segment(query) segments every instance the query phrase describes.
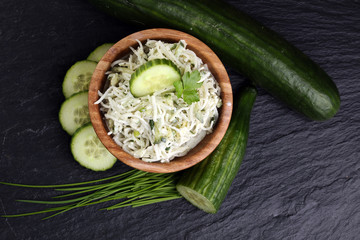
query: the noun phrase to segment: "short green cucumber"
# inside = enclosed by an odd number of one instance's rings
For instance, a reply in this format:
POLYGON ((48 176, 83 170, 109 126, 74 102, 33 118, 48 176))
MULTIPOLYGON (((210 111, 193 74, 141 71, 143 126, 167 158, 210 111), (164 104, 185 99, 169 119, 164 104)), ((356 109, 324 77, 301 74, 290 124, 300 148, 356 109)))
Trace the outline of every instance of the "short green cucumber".
POLYGON ((97 65, 97 63, 93 61, 86 60, 82 60, 75 63, 67 72, 64 78, 63 85, 62 84, 63 92, 65 98, 68 98, 74 94, 79 92, 88 90, 90 81, 93 73, 97 65))
POLYGON ((224 137, 218 146, 210 156, 198 164, 182 173, 179 181, 176 187, 179 193, 194 205, 206 212, 211 213, 216 213, 226 196, 230 186, 234 179, 240 167, 246 148, 248 136, 251 111, 257 94, 255 88, 247 87, 242 90, 236 99, 237 106, 234 107, 232 118, 227 131, 224 137))
POLYGON ((76 130, 82 126, 90 121, 88 106, 88 91, 77 93, 73 95, 69 98, 65 100, 61 106, 59 113, 59 120, 63 128, 69 135, 73 135, 76 130))
POLYGON ((115 163, 117 159, 107 150, 98 138, 90 122, 82 127, 77 130, 74 134, 71 141, 71 151, 75 160, 81 165, 85 167, 94 171, 104 171, 110 169, 115 163))
POLYGON ((105 43, 96 48, 93 52, 91 52, 87 58, 87 60, 93 61, 98 63, 105 54, 114 44, 115 43, 105 43))
POLYGON ((177 67, 172 61, 165 59, 155 59, 147 62, 139 67, 132 75, 130 81, 130 90, 133 96, 140 97, 154 93, 156 91, 172 86, 175 81, 181 80, 181 76, 180 71, 177 67))
POLYGON ((249 78, 256 85, 261 87, 297 111, 314 120, 325 120, 334 116, 340 107, 340 97, 336 86, 329 76, 315 63, 299 50, 280 36, 252 18, 227 3, 217 0, 199 0, 195 1, 181 0, 174 1, 170 0, 89 0, 95 5, 104 11, 118 18, 153 26, 162 27, 170 27, 188 32, 207 43, 220 57, 223 61, 249 78))

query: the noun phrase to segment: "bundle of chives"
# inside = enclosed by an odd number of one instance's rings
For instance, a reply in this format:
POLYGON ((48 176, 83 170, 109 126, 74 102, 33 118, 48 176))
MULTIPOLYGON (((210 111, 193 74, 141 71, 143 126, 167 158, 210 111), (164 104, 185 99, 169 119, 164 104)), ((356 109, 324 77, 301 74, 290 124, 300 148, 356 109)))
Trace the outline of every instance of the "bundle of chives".
POLYGON ((137 207, 160 202, 181 198, 175 187, 177 177, 175 173, 168 174, 152 173, 136 170, 133 170, 111 177, 85 182, 68 184, 54 185, 29 185, 0 182, 2 184, 21 187, 32 188, 54 188, 56 191, 71 192, 53 197, 55 200, 46 201, 32 200, 16 200, 22 202, 44 204, 58 204, 63 206, 48 208, 40 211, 10 215, 4 215, 1 217, 17 217, 26 216, 44 213, 55 212, 55 213, 42 219, 47 219, 68 211, 72 209, 83 207, 100 203, 116 200, 121 201, 113 205, 100 210, 111 210, 127 206, 137 207))

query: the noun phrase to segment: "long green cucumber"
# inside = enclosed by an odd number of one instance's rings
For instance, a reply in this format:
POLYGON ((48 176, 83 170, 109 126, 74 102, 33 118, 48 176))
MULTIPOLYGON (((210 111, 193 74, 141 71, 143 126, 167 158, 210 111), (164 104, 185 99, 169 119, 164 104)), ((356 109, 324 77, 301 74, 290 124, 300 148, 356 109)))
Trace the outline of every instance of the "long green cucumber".
POLYGON ((137 22, 152 26, 177 28, 198 37, 205 42, 228 64, 239 71, 252 80, 254 84, 263 88, 292 108, 314 120, 325 120, 334 116, 340 107, 340 97, 336 86, 329 76, 314 62, 295 47, 278 35, 244 13, 221 1, 213 0, 127 0, 89 0, 106 12, 118 18, 137 22))
POLYGON ((230 187, 240 167, 246 148, 249 129, 250 115, 257 93, 255 89, 251 87, 246 87, 239 95, 228 130, 219 145, 211 155, 201 162, 183 173, 176 187, 179 193, 194 205, 208 213, 216 213, 225 198, 230 187))

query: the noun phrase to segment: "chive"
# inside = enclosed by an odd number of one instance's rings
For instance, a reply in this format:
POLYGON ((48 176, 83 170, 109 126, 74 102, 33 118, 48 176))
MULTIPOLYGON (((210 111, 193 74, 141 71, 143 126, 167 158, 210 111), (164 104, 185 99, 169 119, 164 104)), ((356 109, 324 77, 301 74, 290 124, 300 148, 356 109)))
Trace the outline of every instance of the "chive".
POLYGON ((171 48, 170 49, 170 50, 174 50, 177 46, 176 42, 175 44, 173 44, 171 48))
POLYGON ((149 123, 151 130, 154 128, 154 121, 153 120, 149 120, 149 123))
POLYGON ((96 183, 122 177, 133 174, 137 170, 132 170, 122 174, 116 175, 111 177, 100 179, 84 182, 74 183, 69 184, 53 185, 34 185, 18 184, 14 183, 0 182, 0 184, 12 186, 24 187, 29 188, 52 188, 63 187, 76 186, 89 184, 94 183, 96 183))
POLYGON ((83 207, 116 200, 120 202, 99 210, 111 210, 128 206, 137 207, 180 198, 182 196, 176 191, 175 184, 178 178, 175 173, 168 174, 150 173, 137 170, 132 170, 125 173, 106 178, 78 183, 54 185, 29 185, 0 182, 1 184, 20 187, 33 188, 54 188, 55 191, 67 191, 71 193, 54 196, 53 199, 65 198, 70 197, 69 199, 44 201, 42 200, 16 200, 27 203, 53 205, 54 204, 62 206, 48 208, 43 210, 26 213, 7 215, 2 215, 2 217, 19 217, 47 213, 54 213, 41 219, 48 219, 76 208, 83 207), (74 195, 80 195, 75 198, 74 195))
POLYGON ((137 137, 140 135, 140 132, 136 130, 134 130, 134 136, 137 137))

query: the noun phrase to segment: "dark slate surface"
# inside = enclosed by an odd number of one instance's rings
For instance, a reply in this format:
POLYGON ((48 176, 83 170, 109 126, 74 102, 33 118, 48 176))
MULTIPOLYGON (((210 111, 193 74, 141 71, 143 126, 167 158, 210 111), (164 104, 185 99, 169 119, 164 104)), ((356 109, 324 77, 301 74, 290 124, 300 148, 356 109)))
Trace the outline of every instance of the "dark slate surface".
MULTIPOLYGON (((0 219, 0 239, 235 239, 359 239, 360 233, 360 30, 360 1, 263 1, 243 0, 230 2, 279 33, 302 50, 325 69, 338 86, 342 101, 340 112, 332 119, 325 122, 313 122, 290 110, 260 89, 252 115, 248 149, 242 166, 219 212, 212 216, 197 209, 182 199, 134 209, 128 208, 108 212, 97 211, 98 207, 75 210, 46 221, 41 221, 41 215, 14 219, 0 219)), ((0 180, 19 183, 56 184, 88 180, 112 175, 129 169, 119 162, 109 172, 95 173, 81 167, 72 159, 69 149, 69 137, 61 128, 57 119, 57 114, 63 98, 61 85, 65 72, 74 62, 85 58, 97 46, 106 42, 114 42, 133 32, 143 29, 109 17, 98 11, 85 1, 66 0, 46 1, 1 0, 0 5, 0 46, 1 52, 0 77, 0 180)), ((0 186, 0 213, 13 214, 36 210, 42 207, 13 201, 17 199, 47 199, 54 194, 44 190, 31 190, 0 186)), ((235 89, 245 80, 241 75, 229 69, 230 77, 235 89)))

